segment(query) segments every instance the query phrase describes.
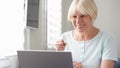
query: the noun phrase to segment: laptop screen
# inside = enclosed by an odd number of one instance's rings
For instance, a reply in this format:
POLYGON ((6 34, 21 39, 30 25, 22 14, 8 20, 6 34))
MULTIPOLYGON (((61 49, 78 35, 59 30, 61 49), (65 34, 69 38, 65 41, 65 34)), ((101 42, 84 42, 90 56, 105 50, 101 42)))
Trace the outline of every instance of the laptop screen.
POLYGON ((71 52, 65 52, 61 51, 63 52, 59 51, 60 52, 56 51, 28 51, 22 50, 24 51, 17 51, 19 63, 19 67, 22 68, 73 68, 72 59, 71 52))

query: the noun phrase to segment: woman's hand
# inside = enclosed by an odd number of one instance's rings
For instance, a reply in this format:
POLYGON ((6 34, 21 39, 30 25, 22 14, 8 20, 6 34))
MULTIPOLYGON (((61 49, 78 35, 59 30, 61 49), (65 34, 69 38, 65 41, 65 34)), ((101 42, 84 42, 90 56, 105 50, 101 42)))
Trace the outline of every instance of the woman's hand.
POLYGON ((61 51, 63 51, 65 49, 66 43, 62 40, 58 41, 57 40, 56 46, 56 50, 61 51))
POLYGON ((79 62, 73 62, 73 68, 83 68, 83 65, 79 62))

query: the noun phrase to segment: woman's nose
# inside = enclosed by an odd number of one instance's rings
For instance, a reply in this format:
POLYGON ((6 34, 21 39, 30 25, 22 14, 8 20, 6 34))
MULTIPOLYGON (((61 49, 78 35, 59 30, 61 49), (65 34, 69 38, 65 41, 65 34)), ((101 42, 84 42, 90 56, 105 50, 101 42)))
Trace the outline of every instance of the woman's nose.
POLYGON ((76 23, 79 24, 83 21, 82 20, 81 18, 76 18, 76 23))

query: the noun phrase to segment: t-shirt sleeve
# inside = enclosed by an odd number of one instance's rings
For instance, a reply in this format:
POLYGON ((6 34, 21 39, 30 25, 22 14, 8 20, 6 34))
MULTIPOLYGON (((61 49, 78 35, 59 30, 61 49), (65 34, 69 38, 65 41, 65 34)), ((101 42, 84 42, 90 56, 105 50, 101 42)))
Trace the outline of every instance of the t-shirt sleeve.
POLYGON ((102 56, 102 60, 112 60, 117 61, 118 58, 117 53, 117 44, 115 38, 111 33, 110 35, 108 35, 105 39, 103 46, 103 50, 102 54, 103 52, 102 56))

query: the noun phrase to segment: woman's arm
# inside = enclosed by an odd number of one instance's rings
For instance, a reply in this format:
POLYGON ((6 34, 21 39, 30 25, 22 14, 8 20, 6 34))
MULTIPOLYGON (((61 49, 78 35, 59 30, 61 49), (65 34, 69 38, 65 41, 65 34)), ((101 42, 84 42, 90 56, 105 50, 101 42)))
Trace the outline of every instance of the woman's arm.
POLYGON ((101 67, 102 68, 114 68, 114 63, 116 63, 112 60, 102 60, 101 67))

